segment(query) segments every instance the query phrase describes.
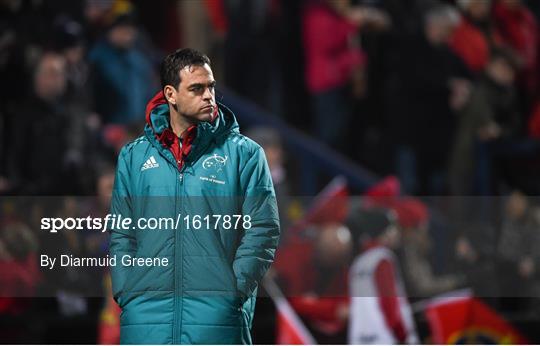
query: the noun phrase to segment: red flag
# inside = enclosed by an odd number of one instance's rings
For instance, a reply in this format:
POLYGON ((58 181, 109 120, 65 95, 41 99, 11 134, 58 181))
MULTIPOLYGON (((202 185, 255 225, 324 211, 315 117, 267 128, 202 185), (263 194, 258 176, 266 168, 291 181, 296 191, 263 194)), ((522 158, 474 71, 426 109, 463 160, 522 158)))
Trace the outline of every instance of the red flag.
POLYGON ((304 217, 291 227, 289 232, 293 234, 304 229, 311 224, 340 223, 344 221, 348 212, 348 200, 349 194, 346 179, 341 176, 337 176, 317 195, 312 205, 304 217))
POLYGON ((390 200, 395 198, 399 196, 401 189, 401 185, 398 179, 394 176, 387 176, 368 189, 363 195, 376 199, 385 200, 390 200))
POLYGON ((527 339, 520 334, 514 327, 495 311, 478 299, 471 297, 462 297, 435 302, 429 305, 426 310, 426 316, 431 329, 433 338, 432 342, 436 344, 528 344, 527 339))
POLYGON ((273 300, 276 307, 277 316, 276 331, 276 344, 312 345, 316 344, 315 340, 302 321, 295 312, 273 279, 266 277, 265 276, 264 283, 265 288, 273 300))

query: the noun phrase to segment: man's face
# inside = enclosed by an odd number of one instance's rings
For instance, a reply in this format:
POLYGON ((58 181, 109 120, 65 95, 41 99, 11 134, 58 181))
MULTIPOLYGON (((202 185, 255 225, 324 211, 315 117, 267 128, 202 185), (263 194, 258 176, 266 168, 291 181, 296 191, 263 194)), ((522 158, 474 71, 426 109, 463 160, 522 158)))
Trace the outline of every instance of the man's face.
POLYGON ((442 20, 438 22, 428 24, 428 38, 432 44, 437 45, 443 45, 447 44, 452 36, 455 29, 456 25, 449 20, 442 20))
POLYGON ((46 101, 53 101, 64 94, 66 87, 66 70, 65 61, 62 56, 54 54, 46 54, 40 62, 34 77, 34 88, 37 96, 46 101))
POLYGON ((515 76, 515 72, 512 66, 506 61, 503 59, 500 58, 492 60, 487 67, 487 72, 490 77, 498 84, 506 87, 510 87, 514 84, 515 76))
POLYGON ((112 45, 120 49, 127 49, 131 48, 134 44, 137 36, 137 30, 135 26, 131 25, 119 25, 114 27, 110 30, 108 34, 108 38, 112 45))
POLYGON ((192 66, 187 66, 180 71, 180 77, 181 81, 176 92, 171 93, 179 114, 196 122, 205 121, 211 121, 216 108, 215 97, 215 82, 210 65, 206 64, 201 66, 194 65, 192 66))
POLYGON ((97 182, 97 193, 99 201, 104 205, 110 205, 110 201, 114 183, 115 176, 113 172, 110 172, 100 175, 97 182))
POLYGON ((328 267, 338 267, 347 262, 351 254, 352 248, 352 237, 349 229, 343 225, 339 224, 325 224, 318 229, 318 233, 315 242, 315 249, 318 262, 328 267))
POLYGON ((401 235, 399 230, 396 226, 392 225, 383 233, 382 238, 382 243, 388 247, 392 249, 396 249, 400 244, 401 240, 401 235))
POLYGON ((472 1, 468 8, 468 12, 471 17, 475 20, 479 21, 483 21, 489 18, 490 13, 491 9, 491 1, 489 0, 474 0, 476 1, 472 1))
POLYGON ((266 146, 263 148, 265 153, 270 170, 277 168, 282 164, 283 160, 283 156, 281 147, 278 145, 269 145, 271 146, 266 146))

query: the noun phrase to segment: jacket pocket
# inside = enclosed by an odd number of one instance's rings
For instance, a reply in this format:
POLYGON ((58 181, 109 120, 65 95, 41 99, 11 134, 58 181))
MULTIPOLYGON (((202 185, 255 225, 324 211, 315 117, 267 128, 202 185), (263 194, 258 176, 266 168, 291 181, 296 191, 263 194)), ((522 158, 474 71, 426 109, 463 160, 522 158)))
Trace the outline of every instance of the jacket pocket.
POLYGON ((206 255, 185 255, 183 258, 184 279, 183 281, 184 289, 189 291, 212 292, 225 292, 229 295, 236 293, 236 280, 230 264, 227 259, 221 257, 206 255))

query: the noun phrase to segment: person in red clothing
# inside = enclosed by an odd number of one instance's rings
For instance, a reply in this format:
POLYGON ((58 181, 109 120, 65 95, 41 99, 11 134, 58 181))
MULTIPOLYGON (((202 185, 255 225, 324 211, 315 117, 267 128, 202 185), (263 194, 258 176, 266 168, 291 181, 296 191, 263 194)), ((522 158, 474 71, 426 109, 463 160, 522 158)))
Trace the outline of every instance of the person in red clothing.
POLYGON ((388 19, 383 13, 373 8, 357 7, 351 7, 348 0, 332 1, 324 1, 312 1, 305 8, 303 18, 303 37, 306 62, 306 81, 308 90, 311 95, 312 112, 314 112, 314 127, 315 133, 322 141, 339 149, 343 149, 343 131, 347 127, 350 115, 351 91, 356 90, 361 94, 363 75, 363 69, 366 59, 364 54, 355 41, 358 27, 372 27, 380 30, 388 25, 388 19), (353 88, 349 90, 350 82, 354 83, 353 88))
POLYGON ((528 121, 528 136, 534 139, 540 139, 540 100, 537 100, 537 101, 532 110, 531 116, 530 117, 528 121))
POLYGON ((539 35, 537 22, 531 11, 523 4, 521 0, 500 0, 496 2, 493 12, 497 31, 503 42, 514 50, 520 58, 522 66, 520 73, 518 77, 518 81, 530 97, 534 96, 534 92, 538 89, 538 79, 539 75, 538 62, 538 49, 539 35))
POLYGON ((327 223, 316 227, 314 240, 293 238, 280 248, 274 267, 278 274, 278 281, 294 310, 304 321, 318 343, 342 344, 346 343, 346 337, 349 300, 347 290, 347 271, 351 256, 351 235, 348 229, 341 224, 335 223, 327 223))
POLYGON ((457 3, 461 10, 461 18, 459 24, 453 33, 450 42, 450 46, 455 54, 461 58, 472 72, 477 73, 481 72, 484 68, 488 61, 489 55, 489 39, 482 30, 481 26, 486 26, 489 21, 491 6, 491 0, 482 0, 478 1, 470 0, 460 0, 457 3))
POLYGON ((398 246, 400 237, 396 224, 398 219, 395 213, 384 209, 371 209, 355 213, 347 223, 358 241, 354 243, 360 247, 359 255, 355 258, 349 273, 349 289, 351 301, 349 323, 349 344, 394 344, 401 343, 414 344, 419 342, 416 332, 411 308, 407 299, 397 260, 392 249, 398 246))
POLYGON ((37 238, 26 224, 16 221, 10 221, 0 226, 0 333, 3 343, 35 343, 35 332, 30 328, 29 323, 33 310, 33 299, 38 293, 37 289, 41 279, 36 251, 38 247, 37 238))

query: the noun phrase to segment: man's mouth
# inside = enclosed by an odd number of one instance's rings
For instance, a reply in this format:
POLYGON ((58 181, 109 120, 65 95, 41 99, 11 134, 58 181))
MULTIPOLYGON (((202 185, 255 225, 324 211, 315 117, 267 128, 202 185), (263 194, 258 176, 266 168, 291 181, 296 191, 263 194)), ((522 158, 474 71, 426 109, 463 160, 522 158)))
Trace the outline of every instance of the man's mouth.
POLYGON ((213 111, 214 107, 215 106, 209 105, 207 106, 206 106, 202 108, 201 107, 201 111, 213 111))

